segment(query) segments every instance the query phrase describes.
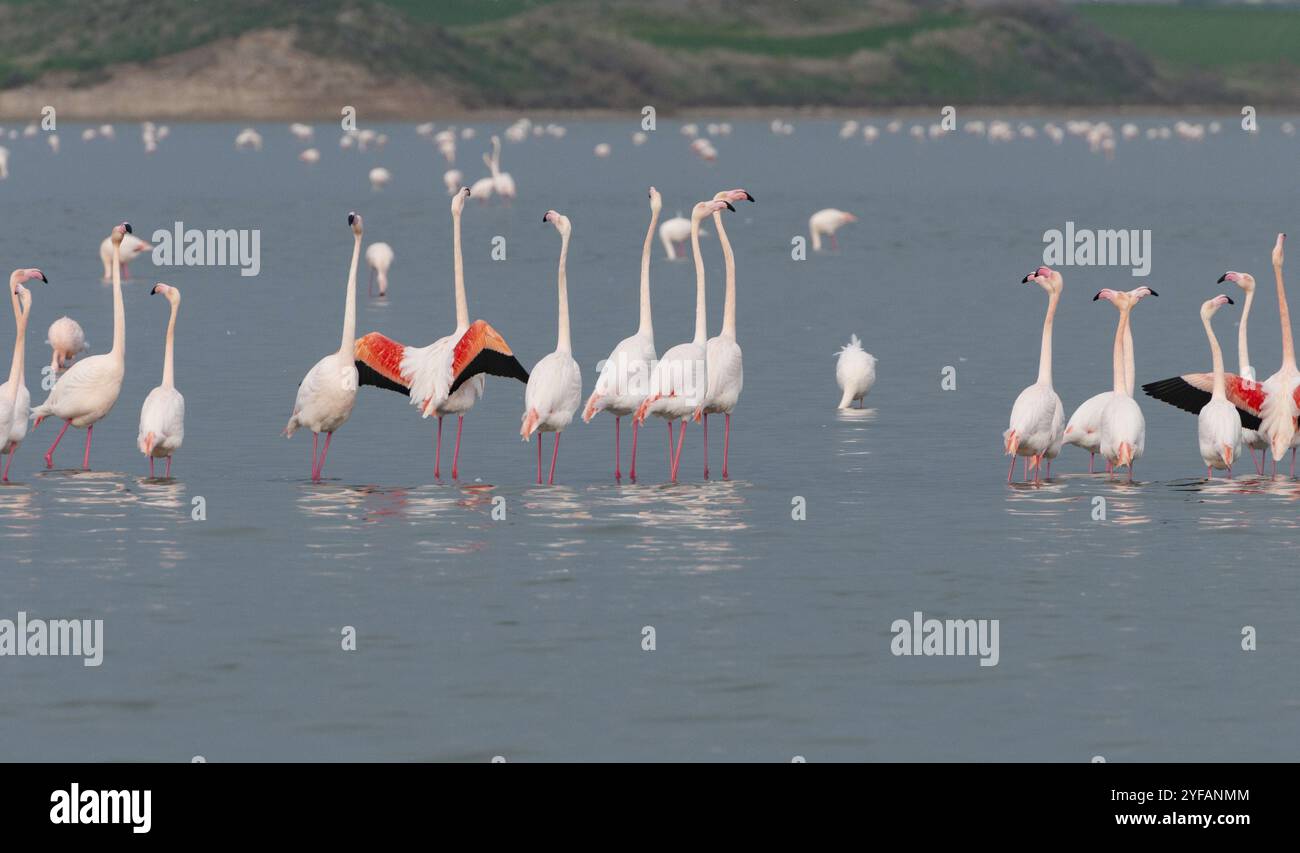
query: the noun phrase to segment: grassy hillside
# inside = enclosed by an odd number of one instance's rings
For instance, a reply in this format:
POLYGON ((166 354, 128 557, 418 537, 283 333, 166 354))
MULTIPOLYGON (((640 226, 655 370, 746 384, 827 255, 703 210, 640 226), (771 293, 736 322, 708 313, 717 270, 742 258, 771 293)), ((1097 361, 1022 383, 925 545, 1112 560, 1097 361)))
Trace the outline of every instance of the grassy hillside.
MULTIPOLYGON (((1300 104, 1300 10, 1116 5, 1063 5, 1045 0, 1001 4, 955 0, 656 0, 227 0, 218 3, 174 0, 0 0, 0 91, 20 86, 87 87, 105 83, 122 64, 150 64, 262 30, 286 32, 293 49, 325 60, 322 69, 346 66, 375 78, 443 93, 466 108, 622 108, 652 102, 662 109, 702 106, 886 106, 955 103, 1104 105, 1262 102, 1300 104)), ((277 86, 277 68, 294 58, 269 56, 250 76, 266 87, 277 86)))

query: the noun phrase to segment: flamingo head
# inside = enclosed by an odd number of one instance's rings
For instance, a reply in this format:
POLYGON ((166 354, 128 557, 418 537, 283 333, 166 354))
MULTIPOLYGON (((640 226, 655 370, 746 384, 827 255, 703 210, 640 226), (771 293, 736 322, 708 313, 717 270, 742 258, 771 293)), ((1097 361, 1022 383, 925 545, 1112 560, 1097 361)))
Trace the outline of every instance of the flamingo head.
POLYGON ((164 295, 168 302, 174 305, 180 304, 180 294, 178 289, 173 286, 159 282, 154 285, 150 292, 150 295, 164 295))
POLYGON ((1022 283, 1035 283, 1050 293, 1060 293, 1063 287, 1063 280, 1059 272, 1045 266, 1040 266, 1022 278, 1022 283))
POLYGON ((692 220, 697 222, 714 213, 724 210, 735 211, 735 209, 729 201, 723 200, 714 200, 699 203, 693 208, 692 215, 692 220))
POLYGON ((657 214, 662 208, 662 198, 660 193, 655 187, 651 186, 649 189, 649 196, 652 212, 657 214))
POLYGON ((1142 286, 1127 292, 1132 299, 1134 305, 1145 297, 1150 296, 1159 297, 1158 293, 1148 286, 1142 286))
POLYGON ((1093 297, 1093 301, 1097 301, 1103 299, 1110 301, 1118 308, 1122 310, 1127 308, 1131 308, 1134 302, 1134 297, 1128 292, 1115 290, 1107 288, 1100 291, 1093 297))
POLYGON ((471 192, 469 188, 462 186, 454 193, 451 204, 451 211, 453 215, 459 216, 463 211, 465 200, 469 197, 471 192))
POLYGON ((558 232, 563 236, 568 236, 571 231, 571 225, 569 218, 552 209, 547 211, 542 220, 544 223, 548 222, 554 224, 558 232))
POLYGON ((354 212, 349 212, 347 221, 354 234, 359 238, 363 233, 363 221, 361 215, 354 212))
POLYGON ((113 227, 111 238, 113 244, 119 246, 126 235, 132 233, 132 228, 129 222, 123 222, 113 227))
POLYGON ((37 279, 48 284, 48 280, 40 269, 32 268, 20 269, 13 270, 10 281, 15 293, 16 293, 23 282, 37 279))
POLYGON ((1231 282, 1235 284, 1247 293, 1253 292, 1255 288, 1255 280, 1251 274, 1232 271, 1227 271, 1218 279, 1218 283, 1231 282))
POLYGON ((751 202, 755 201, 754 197, 748 192, 742 189, 734 189, 732 190, 722 191, 714 195, 714 202, 719 200, 733 202, 747 201, 751 202))
POLYGON ((1200 313, 1203 320, 1207 320, 1214 315, 1221 306, 1227 304, 1234 304, 1233 300, 1226 295, 1221 294, 1204 302, 1200 309, 1200 313))
MULTIPOLYGON (((847 223, 857 222, 858 218, 854 214, 843 211, 841 213, 841 221, 847 223)), ((752 197, 748 200, 753 201, 752 197)))

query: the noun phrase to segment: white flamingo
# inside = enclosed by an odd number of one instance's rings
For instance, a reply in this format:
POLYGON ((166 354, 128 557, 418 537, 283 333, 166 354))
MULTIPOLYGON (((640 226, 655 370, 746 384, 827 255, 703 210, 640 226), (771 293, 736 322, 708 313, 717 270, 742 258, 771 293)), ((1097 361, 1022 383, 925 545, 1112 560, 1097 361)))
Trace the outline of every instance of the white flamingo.
POLYGON ((9 378, 0 388, 0 456, 8 455, 0 480, 8 482, 9 469, 16 451, 26 436, 29 419, 31 396, 25 384, 24 370, 25 350, 25 338, 32 301, 31 293, 23 286, 23 282, 35 279, 48 281, 38 269, 18 269, 11 274, 10 288, 16 325, 16 337, 9 378))
MULTIPOLYGON (((141 254, 152 251, 153 247, 150 243, 132 234, 128 234, 122 242, 121 251, 121 274, 124 279, 130 278, 129 263, 136 259, 141 254)), ((101 243, 99 251, 103 267, 103 281, 110 281, 113 273, 113 246, 110 238, 106 237, 101 243)))
POLYGON ((452 333, 425 347, 410 347, 376 332, 369 333, 356 342, 355 354, 361 382, 408 395, 411 405, 417 405, 423 418, 436 416, 438 420, 434 476, 440 478, 441 440, 443 417, 452 414, 458 415, 457 434, 452 466, 452 478, 458 480, 458 462, 464 416, 483 394, 486 373, 526 381, 528 375, 500 334, 483 320, 469 321, 461 240, 461 214, 470 190, 462 187, 450 202, 453 230, 454 293, 457 327, 452 333))
POLYGON ((340 349, 319 360, 308 372, 299 386, 291 416, 282 434, 289 439, 300 426, 313 432, 311 475, 312 482, 319 482, 333 433, 347 421, 355 402, 358 384, 358 372, 354 362, 356 309, 355 302, 356 279, 363 231, 362 216, 351 211, 348 215, 348 223, 354 235, 354 245, 346 287, 345 309, 340 349), (321 432, 327 434, 324 446, 317 460, 317 446, 321 432))
POLYGON ((501 143, 498 135, 493 135, 491 139, 493 147, 493 155, 489 165, 492 174, 494 191, 496 195, 508 201, 515 199, 516 195, 516 186, 513 177, 507 172, 500 170, 500 161, 501 143))
POLYGON ((861 408, 862 402, 876 382, 876 358, 863 350, 860 340, 856 334, 852 334, 849 343, 840 349, 838 354, 836 368, 836 381, 842 392, 842 397, 837 409, 848 409, 856 401, 861 408))
POLYGON ((52 323, 47 333, 47 342, 52 348, 51 374, 56 376, 62 371, 66 364, 72 361, 87 348, 84 332, 81 326, 70 317, 63 316, 52 323))
POLYGON ((670 479, 676 483, 680 463, 687 421, 704 401, 708 386, 705 270, 699 243, 700 224, 704 218, 721 209, 735 210, 728 201, 708 201, 695 204, 691 218, 691 237, 696 276, 695 334, 691 342, 677 345, 668 350, 654 367, 650 379, 650 394, 638 407, 636 418, 641 425, 650 414, 666 419, 669 430, 670 479), (672 423, 680 419, 680 427, 674 452, 672 441, 672 423))
MULTIPOLYGON (((470 187, 470 195, 479 200, 481 204, 486 205, 490 199, 495 189, 495 181, 492 174, 479 179, 470 187)), ((483 153, 483 162, 488 166, 490 171, 493 169, 493 165, 492 160, 489 154, 483 153)))
POLYGON ((1241 420, 1236 408, 1227 398, 1222 351, 1212 328, 1211 318, 1223 304, 1234 304, 1227 295, 1219 295, 1205 302, 1200 309, 1200 316, 1210 344, 1213 368, 1213 381, 1212 398, 1202 409, 1198 415, 1198 442, 1201 456, 1207 467, 1207 478, 1211 478, 1213 469, 1226 469, 1228 477, 1232 478, 1232 464, 1239 451, 1242 436, 1241 420))
POLYGON ((390 171, 383 167, 376 167, 371 169, 368 176, 373 190, 377 191, 381 190, 391 182, 392 176, 390 171))
MULTIPOLYGON (((1253 302, 1256 286, 1255 278, 1247 273, 1228 271, 1218 280, 1220 284, 1226 281, 1234 283, 1245 293, 1238 333, 1238 355, 1239 367, 1238 374, 1244 382, 1256 383, 1256 374, 1250 359, 1248 345, 1248 320, 1253 302)), ((1268 439, 1255 429, 1242 428, 1242 444, 1248 448, 1258 474, 1263 474, 1265 457, 1263 453, 1269 446, 1268 439), (1261 451, 1259 458, 1255 458, 1255 451, 1261 451)))
POLYGON ((181 296, 177 288, 160 282, 151 289, 151 295, 163 294, 170 304, 170 318, 166 331, 162 383, 150 391, 142 405, 137 440, 138 447, 149 459, 150 477, 154 477, 154 459, 166 458, 165 477, 169 477, 173 455, 183 444, 185 404, 183 397, 174 385, 174 340, 176 323, 181 296))
POLYGON ((1128 370, 1135 370, 1134 354, 1125 347, 1125 335, 1128 330, 1134 298, 1126 292, 1103 289, 1093 299, 1108 299, 1118 308, 1120 316, 1113 347, 1113 396, 1102 411, 1100 437, 1100 451, 1108 463, 1108 470, 1112 476, 1119 467, 1128 467, 1128 481, 1132 482, 1134 462, 1143 455, 1145 443, 1145 420, 1140 408, 1129 391, 1127 380, 1128 370))
MULTIPOLYGON (((691 220, 679 215, 663 222, 659 229, 659 237, 668 260, 677 260, 685 256, 685 247, 691 236, 691 220)), ((701 229, 700 236, 707 236, 707 232, 701 229)))
POLYGON ((1007 482, 1011 482, 1016 456, 1027 457, 1026 479, 1029 466, 1034 468, 1036 482, 1041 482, 1040 467, 1044 453, 1060 440, 1063 430, 1063 412, 1061 402, 1052 385, 1052 334, 1054 317, 1063 287, 1062 276, 1049 268, 1041 265, 1036 271, 1025 276, 1023 283, 1036 283, 1048 293, 1049 301, 1042 332, 1039 371, 1037 381, 1023 390, 1016 399, 1010 416, 1008 429, 1003 434, 1005 452, 1012 457, 1007 482))
MULTIPOLYGON (((731 417, 743 388, 743 355, 736 338, 736 270, 733 250, 727 236, 720 212, 714 212, 713 217, 725 263, 725 278, 724 317, 721 333, 706 342, 707 374, 707 388, 705 400, 693 416, 699 422, 702 417, 704 462, 703 477, 709 479, 707 424, 709 414, 724 414, 725 420, 722 478, 729 479, 729 442, 731 417)), ((716 193, 713 200, 730 202, 755 201, 752 195, 742 188, 716 193)))
POLYGON ((449 196, 454 196, 459 190, 463 184, 463 173, 458 169, 449 169, 444 173, 443 178, 449 196))
POLYGON ((59 378, 45 401, 32 412, 37 427, 47 417, 52 416, 64 421, 64 425, 44 456, 47 468, 53 468, 53 453, 69 426, 87 429, 83 467, 89 469, 89 457, 94 425, 111 411, 120 395, 125 369, 125 317, 121 281, 120 245, 131 230, 129 223, 124 222, 114 227, 111 238, 114 249, 113 284, 113 343, 109 352, 80 359, 59 378))
MULTIPOLYGON (((542 220, 554 224, 561 237, 561 247, 557 278, 558 302, 558 333, 556 350, 542 358, 534 367, 528 380, 525 395, 525 409, 521 426, 521 437, 527 442, 534 433, 555 432, 548 484, 553 485, 561 432, 571 421, 581 402, 581 374, 579 365, 572 356, 566 273, 567 253, 571 232, 569 218, 549 209, 542 220)), ((538 435, 537 483, 541 485, 542 438, 538 435)))
MULTIPOLYGON (((657 358, 653 331, 649 273, 652 244, 662 204, 661 194, 652 186, 649 190, 651 218, 643 246, 640 280, 640 316, 637 332, 619 342, 607 358, 583 411, 583 422, 589 422, 599 411, 608 411, 615 415, 616 432, 615 451, 615 480, 621 480, 620 461, 621 417, 633 414, 648 392, 649 375, 657 358)), ((639 427, 634 420, 632 452, 629 475, 632 482, 636 482, 636 455, 639 427)))
POLYGON ((378 294, 381 298, 386 295, 388 283, 388 272, 394 259, 394 252, 391 246, 384 242, 376 242, 367 247, 365 254, 365 258, 370 272, 368 286, 368 294, 373 296, 374 286, 378 285, 378 294))
POLYGON ((832 250, 838 250, 838 245, 835 234, 844 224, 856 222, 857 218, 854 214, 834 208, 827 208, 814 213, 809 219, 809 228, 813 251, 820 251, 822 247, 822 239, 823 235, 829 238, 832 250))

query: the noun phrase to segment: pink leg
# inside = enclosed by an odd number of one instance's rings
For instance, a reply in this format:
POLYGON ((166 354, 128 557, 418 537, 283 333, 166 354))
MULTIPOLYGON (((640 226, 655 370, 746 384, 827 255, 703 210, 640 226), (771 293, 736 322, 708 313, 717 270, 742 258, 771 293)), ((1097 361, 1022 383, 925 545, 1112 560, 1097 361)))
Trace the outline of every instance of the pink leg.
POLYGON ((149 465, 150 475, 149 475, 151 479, 155 477, 154 458, 151 454, 149 457, 149 465))
POLYGON ((463 415, 458 415, 458 421, 456 441, 454 451, 453 459, 452 476, 453 480, 458 480, 458 460, 463 424, 463 415))
POLYGON ((332 431, 326 433, 326 439, 322 451, 316 474, 316 480, 319 481, 323 473, 323 469, 330 445, 332 437, 332 431))
POLYGON ((724 442, 724 455, 722 473, 722 478, 726 481, 729 477, 728 468, 729 446, 730 422, 731 414, 727 413, 725 417, 724 442))
POLYGON ((537 464, 537 484, 542 484, 542 433, 536 433, 538 457, 537 464))
POLYGON ((9 469, 12 463, 15 453, 12 451, 9 455, 4 468, 3 478, 4 482, 9 482, 9 469))
POLYGON ((83 469, 88 470, 89 468, 89 460, 90 450, 93 433, 93 424, 87 428, 87 435, 83 460, 83 469))
POLYGON ((317 479, 318 442, 319 438, 319 433, 313 433, 313 445, 311 453, 311 458, 310 477, 314 483, 317 479))
POLYGON ((1292 452, 1291 462, 1290 469, 1290 474, 1291 478, 1295 479, 1295 471, 1296 455, 1297 449, 1293 447, 1292 452))
POLYGON ((1264 462, 1265 458, 1262 451, 1256 460, 1255 451, 1251 448, 1251 457, 1256 466, 1258 475, 1262 476, 1264 472, 1264 462))
POLYGON ((703 446, 704 462, 703 477, 706 481, 709 477, 708 452, 708 445, 707 422, 708 414, 702 415, 703 433, 703 446))
POLYGON ((620 461, 621 459, 620 438, 621 434, 621 418, 616 415, 615 420, 615 430, 616 434, 615 449, 615 477, 616 481, 621 481, 620 461))
POLYGON ((70 425, 70 420, 65 422, 57 437, 44 456, 46 463, 47 469, 53 468, 52 461, 53 454, 63 436, 66 432, 70 425))
POLYGON ((1016 456, 1012 455, 1007 477, 1007 483, 1011 484, 1013 480, 1014 468, 1016 456))
POLYGON ((670 474, 671 476, 674 460, 674 446, 673 429, 672 420, 667 421, 668 427, 668 458, 670 474))
POLYGON ((1133 465, 1131 461, 1128 466, 1128 483, 1132 484, 1133 474, 1133 465))
POLYGON ((435 479, 440 479, 440 452, 441 444, 442 422, 442 417, 438 416, 438 426, 436 440, 435 463, 435 469, 434 473, 435 479))
POLYGON ((679 468, 681 460, 684 441, 684 437, 687 424, 687 421, 684 417, 681 421, 675 457, 671 471, 671 481, 675 483, 677 482, 679 468))
POLYGON ((170 469, 172 461, 172 457, 168 456, 166 459, 165 471, 164 478, 170 478, 170 469))
POLYGON ((1212 480, 1212 470, 1211 466, 1207 466, 1207 480, 1212 480))
POLYGON ((1050 474, 1051 460, 1049 459, 1046 463, 1046 468, 1045 479, 1050 479, 1050 474))
POLYGON ((631 482, 635 483, 636 479, 636 457, 639 426, 634 418, 633 425, 633 440, 629 473, 631 482))
POLYGON ((1095 453, 1090 453, 1089 474, 1094 474, 1094 469, 1095 453))
POLYGON ((128 264, 124 261, 121 265, 121 278, 126 279, 130 277, 129 272, 128 264))
POLYGON ((831 243, 831 247, 833 251, 838 251, 838 245, 836 237, 833 232, 829 237, 831 243))
POLYGON ((556 431, 553 446, 553 452, 548 481, 548 485, 554 485, 554 477, 558 454, 559 441, 561 433, 556 431))

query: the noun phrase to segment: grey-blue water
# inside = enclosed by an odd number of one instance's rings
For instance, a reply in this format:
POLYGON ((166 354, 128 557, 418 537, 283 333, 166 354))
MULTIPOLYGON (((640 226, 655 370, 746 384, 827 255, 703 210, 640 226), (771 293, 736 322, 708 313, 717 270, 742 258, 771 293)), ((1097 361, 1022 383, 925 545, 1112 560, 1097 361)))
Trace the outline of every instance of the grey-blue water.
MULTIPOLYGON (((432 481, 433 427, 395 394, 368 387, 334 441, 321 485, 308 482, 309 434, 280 438, 301 376, 339 343, 352 209, 365 214, 366 241, 386 240, 397 250, 388 300, 360 299, 358 327, 422 345, 452 331, 450 233, 441 157, 408 125, 392 125, 383 151, 339 151, 336 131, 316 128, 322 162, 307 167, 285 126, 265 125, 262 152, 235 152, 236 125, 176 125, 155 155, 144 154, 134 125, 88 144, 68 125, 57 157, 39 140, 10 140, 3 267, 41 266, 52 283, 35 283, 27 378, 37 402, 46 326, 64 312, 83 323, 94 353, 111 342, 111 292, 99 279, 98 242, 123 218, 145 236, 172 227, 261 229, 261 275, 244 279, 232 268, 134 266, 126 288, 127 378, 118 406, 95 430, 90 473, 78 471, 84 433, 70 430, 49 473, 40 465, 57 423, 31 433, 0 496, 0 618, 103 619, 104 664, 89 669, 77 658, 0 657, 0 758, 78 760, 607 760, 1087 760, 1295 759, 1300 721, 1298 582, 1300 483, 1257 479, 1244 462, 1235 482, 1204 483, 1192 416, 1142 397, 1149 436, 1133 487, 1086 474, 1087 456, 1067 447, 1043 487, 1006 486, 1000 435, 1015 395, 1035 378, 1045 294, 1020 280, 1041 261, 1046 228, 1151 228, 1155 298, 1134 310, 1139 383, 1209 366, 1197 310, 1227 268, 1253 272, 1261 284, 1251 323, 1254 362, 1266 376, 1281 356, 1268 255, 1276 231, 1297 229, 1296 141, 1269 122, 1251 139, 1227 116, 1225 131, 1202 142, 1122 141, 1111 163, 1074 138, 994 144, 966 135, 920 144, 903 135, 841 142, 837 123, 806 121, 782 138, 760 123, 738 123, 713 165, 694 158, 673 123, 634 149, 628 123, 570 123, 567 137, 506 145, 501 163, 520 185, 514 206, 470 204, 464 218, 469 309, 498 328, 528 367, 555 346, 557 234, 541 215, 555 207, 574 223, 569 268, 574 348, 589 393, 599 359, 635 327, 638 260, 653 183, 671 214, 724 188, 746 187, 758 200, 728 216, 739 267, 739 338, 745 352, 745 390, 733 421, 730 482, 701 482, 700 428, 688 429, 682 484, 667 486, 663 423, 642 435, 639 485, 612 482, 613 422, 606 414, 564 432, 555 488, 533 486, 535 448, 518 440, 523 385, 495 378, 466 421, 461 484, 432 481), (187 433, 170 481, 151 481, 134 441, 141 401, 160 378, 167 303, 145 295, 159 279, 182 289, 176 380, 187 401, 187 433), (891 623, 912 616, 1000 620, 1000 661, 891 655, 891 623), (866 412, 837 413, 833 353, 856 331, 880 364, 866 412), (813 211, 832 205, 860 215, 840 232, 841 251, 791 260, 791 243, 813 211), (393 184, 373 193, 365 176, 377 164, 393 171, 393 184), (1257 629, 1258 650, 1242 651, 1243 626, 1257 629), (341 649, 344 625, 357 629, 357 650, 341 649), (495 235, 506 238, 507 260, 490 258, 495 235), (1107 498, 1107 520, 1093 520, 1094 496, 1107 498), (957 390, 941 390, 944 367, 955 367, 957 390), (655 628, 655 650, 642 650, 643 627, 655 628), (614 145, 607 161, 591 156, 600 140, 614 145), (794 498, 806 500, 806 520, 792 520, 794 498)), ((1124 269, 1068 267, 1056 332, 1055 384, 1068 410, 1109 385, 1115 311, 1093 293, 1138 284, 1124 269)), ((652 275, 659 351, 692 335, 693 273, 690 262, 666 263, 656 241, 652 275)), ((715 240, 706 238, 711 333, 721 324, 722 262, 715 240)), ((481 125, 457 164, 476 177, 491 125, 481 125)), ((1215 320, 1232 367, 1240 302, 1215 320)), ((711 432, 714 477, 720 468, 721 420, 711 432)), ((12 326, 4 319, 0 345, 7 366, 12 326)))

